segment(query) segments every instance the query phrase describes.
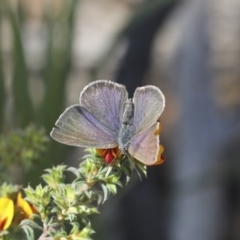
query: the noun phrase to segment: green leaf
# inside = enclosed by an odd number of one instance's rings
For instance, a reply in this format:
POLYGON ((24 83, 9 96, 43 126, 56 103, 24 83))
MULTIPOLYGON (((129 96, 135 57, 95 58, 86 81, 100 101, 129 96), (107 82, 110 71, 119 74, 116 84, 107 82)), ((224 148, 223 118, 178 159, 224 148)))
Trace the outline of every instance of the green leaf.
POLYGON ((112 194, 116 194, 117 192, 117 188, 115 184, 113 184, 107 183, 106 185, 108 189, 112 194))
POLYGON ((103 191, 103 202, 101 203, 103 203, 108 199, 109 193, 108 189, 105 184, 101 184, 101 187, 103 191))
POLYGON ((75 174, 76 177, 79 178, 81 177, 79 170, 73 167, 69 167, 68 169, 67 167, 67 171, 72 172, 74 174, 75 174))
POLYGON ((26 235, 27 240, 35 240, 34 233, 34 231, 32 227, 28 225, 25 225, 21 227, 24 232, 26 235))
POLYGON ((19 226, 22 228, 26 227, 27 226, 32 227, 30 228, 42 230, 44 229, 38 224, 32 220, 30 219, 26 219, 22 220, 19 226))

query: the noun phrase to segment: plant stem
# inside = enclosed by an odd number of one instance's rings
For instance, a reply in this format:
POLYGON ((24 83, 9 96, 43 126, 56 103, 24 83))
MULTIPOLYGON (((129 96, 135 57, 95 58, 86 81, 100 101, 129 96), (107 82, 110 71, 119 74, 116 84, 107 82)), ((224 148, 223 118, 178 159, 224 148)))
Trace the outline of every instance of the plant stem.
POLYGON ((45 224, 44 225, 44 229, 42 234, 39 238, 38 240, 53 240, 53 237, 46 237, 48 236, 50 231, 51 231, 51 228, 49 227, 45 224))

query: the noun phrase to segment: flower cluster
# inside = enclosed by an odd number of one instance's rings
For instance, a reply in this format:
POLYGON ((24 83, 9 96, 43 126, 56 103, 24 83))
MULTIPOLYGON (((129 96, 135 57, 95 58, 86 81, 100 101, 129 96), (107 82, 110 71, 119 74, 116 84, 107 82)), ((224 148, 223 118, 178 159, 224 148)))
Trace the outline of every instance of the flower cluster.
POLYGON ((15 200, 13 192, 12 196, 6 197, 0 197, 0 235, 4 234, 4 230, 6 230, 12 227, 18 226, 23 219, 29 219, 32 214, 37 213, 35 209, 32 205, 22 198, 22 196, 21 192, 18 192, 15 200))
POLYGON ((46 135, 44 128, 39 128, 33 125, 29 125, 26 129, 17 129, 9 131, 5 133, 0 134, 0 182, 11 181, 11 175, 9 171, 11 167, 15 166, 24 173, 27 173, 32 167, 37 166, 34 164, 42 159, 42 155, 46 150, 49 139, 46 135))

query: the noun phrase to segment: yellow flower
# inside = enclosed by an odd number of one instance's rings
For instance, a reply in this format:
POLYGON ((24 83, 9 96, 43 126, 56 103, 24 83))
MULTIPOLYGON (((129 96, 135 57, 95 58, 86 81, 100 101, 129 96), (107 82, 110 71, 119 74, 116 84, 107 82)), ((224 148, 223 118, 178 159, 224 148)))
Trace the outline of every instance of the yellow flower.
POLYGON ((12 222, 14 214, 14 204, 12 200, 8 198, 0 198, 0 231, 5 230, 9 227, 12 222))
POLYGON ((30 217, 32 214, 37 212, 35 208, 25 200, 22 197, 22 196, 21 192, 19 192, 17 198, 16 206, 19 207, 24 215, 23 219, 27 218, 31 218, 30 217))

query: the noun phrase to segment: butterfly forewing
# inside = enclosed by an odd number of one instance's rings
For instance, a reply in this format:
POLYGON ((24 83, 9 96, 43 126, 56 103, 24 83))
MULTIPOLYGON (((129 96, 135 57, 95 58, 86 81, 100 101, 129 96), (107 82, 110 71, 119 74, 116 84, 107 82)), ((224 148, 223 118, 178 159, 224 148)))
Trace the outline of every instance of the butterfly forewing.
POLYGON ((56 123, 56 127, 52 131, 50 135, 55 140, 68 145, 75 146, 84 147, 107 148, 111 148, 117 146, 116 136, 111 132, 111 130, 104 125, 90 113, 84 108, 78 105, 73 105, 65 110, 59 118, 56 123))
POLYGON ((105 80, 100 80, 92 83, 86 86, 83 90, 80 96, 80 105, 84 107, 103 124, 109 128, 116 137, 119 131, 120 126, 120 122, 122 115, 124 107, 124 103, 128 100, 128 94, 126 90, 125 86, 112 82, 105 80))
POLYGON ((165 100, 164 96, 160 90, 160 89, 154 86, 150 86, 141 87, 137 88, 134 94, 133 102, 134 104, 134 118, 133 125, 135 129, 135 136, 136 136, 144 130, 148 128, 154 124, 159 118, 165 106, 165 100))

